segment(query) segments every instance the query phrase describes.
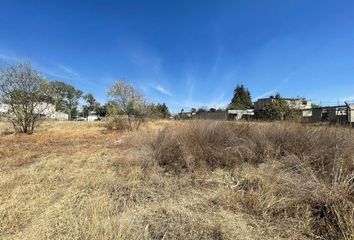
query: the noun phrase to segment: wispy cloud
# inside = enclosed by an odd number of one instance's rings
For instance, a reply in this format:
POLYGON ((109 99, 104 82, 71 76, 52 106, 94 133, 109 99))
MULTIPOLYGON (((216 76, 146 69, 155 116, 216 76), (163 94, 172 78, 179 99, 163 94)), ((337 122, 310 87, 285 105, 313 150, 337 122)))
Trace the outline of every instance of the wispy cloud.
POLYGON ((62 70, 66 73, 70 75, 78 77, 80 75, 71 68, 62 64, 57 64, 57 67, 62 70))
POLYGON ((194 87, 196 80, 194 74, 190 71, 186 71, 186 86, 188 90, 188 98, 190 101, 193 97, 194 93, 194 87))
POLYGON ((16 63, 25 62, 27 61, 32 63, 34 67, 38 69, 43 75, 49 78, 58 78, 64 80, 80 82, 82 84, 89 85, 95 87, 102 88, 102 86, 86 80, 83 80, 77 72, 72 69, 72 68, 62 64, 50 64, 38 63, 40 62, 34 60, 27 57, 18 56, 13 54, 8 54, 7 51, 1 51, 0 54, 0 60, 1 60, 6 63, 12 64, 16 63))
POLYGON ((63 73, 59 71, 53 70, 50 68, 42 67, 38 67, 42 72, 44 74, 49 78, 57 78, 69 81, 73 81, 78 82, 84 85, 88 85, 94 87, 102 89, 106 89, 103 86, 92 82, 84 79, 77 74, 76 75, 72 74, 63 73))
POLYGON ((7 63, 14 63, 26 61, 30 61, 28 60, 30 59, 21 57, 8 54, 1 52, 0 53, 0 60, 1 60, 7 63))
POLYGON ((215 59, 213 65, 212 65, 210 74, 211 76, 215 76, 217 73, 220 66, 221 59, 222 55, 223 49, 220 43, 217 48, 215 59))
POLYGON ((287 77, 285 77, 281 80, 281 84, 285 84, 289 82, 291 80, 292 80, 293 77, 296 73, 296 71, 294 71, 290 72, 290 73, 285 76, 287 77))
POLYGON ((349 96, 341 98, 337 101, 344 102, 354 102, 354 96, 349 96))
MULTIPOLYGON (((35 61, 34 60, 27 57, 17 56, 13 54, 9 54, 2 52, 0 52, 0 59, 5 62, 8 63, 12 64, 15 63, 20 63, 25 61, 29 61, 30 62, 38 68, 40 69, 40 71, 44 73, 49 75, 66 79, 68 79, 72 76, 68 76, 64 74, 54 71, 50 68, 45 67, 41 64, 39 64, 35 61)), ((66 72, 71 71, 70 69, 65 67, 64 65, 58 64, 57 67, 60 68, 66 72)))
POLYGON ((132 50, 129 54, 130 60, 132 63, 140 68, 146 69, 149 72, 155 75, 160 75, 162 70, 162 59, 159 55, 148 49, 141 48, 139 51, 135 50, 132 50))
POLYGON ((229 102, 228 100, 225 100, 225 95, 223 92, 220 96, 214 99, 210 102, 208 104, 209 107, 219 108, 223 108, 227 106, 229 102))
POLYGON ((196 100, 191 98, 189 99, 183 100, 167 101, 172 107, 172 111, 175 112, 179 112, 182 107, 184 110, 188 110, 192 108, 199 108, 203 107, 208 108, 226 108, 229 102, 228 100, 225 100, 225 96, 223 92, 221 95, 215 98, 210 101, 203 102, 203 101, 196 100))
POLYGON ((37 66, 41 71, 42 72, 46 75, 50 77, 58 78, 68 80, 78 80, 78 76, 75 76, 59 70, 58 72, 58 69, 53 69, 52 67, 48 67, 40 66, 41 65, 37 66))
POLYGON ((253 98, 254 101, 260 98, 263 98, 268 96, 278 91, 279 90, 276 89, 269 91, 263 94, 253 98))
POLYGON ((157 87, 154 87, 156 90, 163 94, 170 96, 172 96, 172 93, 163 87, 159 85, 155 86, 157 87))

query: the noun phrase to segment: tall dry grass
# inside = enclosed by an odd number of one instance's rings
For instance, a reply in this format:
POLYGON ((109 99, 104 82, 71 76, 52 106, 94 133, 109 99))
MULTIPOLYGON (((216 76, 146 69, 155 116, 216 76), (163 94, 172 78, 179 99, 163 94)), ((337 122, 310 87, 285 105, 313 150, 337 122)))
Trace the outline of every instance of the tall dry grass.
POLYGON ((32 136, 5 134, 0 137, 0 239, 352 239, 354 229, 353 214, 353 176, 354 138, 352 129, 283 123, 239 123, 204 121, 179 122, 171 121, 147 122, 139 131, 127 132, 107 132, 101 123, 61 122, 44 122, 32 136))
POLYGON ((354 137, 352 129, 340 127, 316 127, 292 123, 238 123, 199 121, 189 123, 168 127, 161 131, 152 145, 154 150, 155 158, 159 165, 167 171, 176 174, 189 174, 194 172, 211 171, 218 169, 222 169, 230 174, 228 182, 230 188, 221 194, 218 198, 221 205, 230 209, 247 213, 268 222, 280 222, 299 225, 299 229, 305 236, 323 239, 354 239, 354 137))

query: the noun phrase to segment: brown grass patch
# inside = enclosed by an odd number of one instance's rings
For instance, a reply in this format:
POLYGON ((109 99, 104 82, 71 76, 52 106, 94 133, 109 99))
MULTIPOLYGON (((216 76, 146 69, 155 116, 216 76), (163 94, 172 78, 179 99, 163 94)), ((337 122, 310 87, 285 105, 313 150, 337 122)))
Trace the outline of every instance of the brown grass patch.
POLYGON ((352 129, 283 123, 235 123, 202 121, 192 122, 157 121, 146 123, 140 131, 126 132, 105 132, 101 123, 74 122, 44 122, 33 135, 0 135, 0 239, 202 239, 352 239, 354 230, 353 149, 353 133, 352 129))
POLYGON ((232 173, 231 184, 232 188, 221 194, 219 201, 227 207, 237 212, 242 211, 268 221, 273 222, 283 221, 299 228, 305 236, 329 239, 352 239, 354 235, 354 147, 354 137, 352 129, 335 127, 315 127, 291 123, 236 123, 198 121, 171 127, 162 130, 153 144, 155 152, 155 158, 160 166, 168 172, 179 173, 198 172, 219 169, 232 173))

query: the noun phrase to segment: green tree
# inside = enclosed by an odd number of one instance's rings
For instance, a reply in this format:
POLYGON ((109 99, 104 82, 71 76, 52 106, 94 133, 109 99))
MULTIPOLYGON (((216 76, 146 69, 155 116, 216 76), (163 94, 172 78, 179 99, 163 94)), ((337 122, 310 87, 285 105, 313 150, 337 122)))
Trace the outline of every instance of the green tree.
POLYGON ((206 107, 202 107, 198 109, 197 112, 198 113, 207 112, 208 111, 206 107))
POLYGON ((98 116, 104 117, 106 116, 108 111, 107 112, 108 108, 108 104, 107 103, 103 105, 97 104, 99 105, 97 105, 95 110, 98 116))
POLYGON ((253 106, 252 100, 251 99, 251 95, 248 89, 244 87, 244 85, 240 84, 242 85, 237 85, 234 91, 234 94, 230 104, 229 105, 229 109, 233 109, 244 110, 248 108, 252 108, 253 106))
POLYGON ((280 120, 282 121, 288 118, 291 118, 293 114, 293 111, 289 106, 285 99, 281 97, 281 96, 278 92, 275 97, 271 96, 270 99, 269 103, 266 105, 265 110, 265 114, 267 118, 274 120, 280 120))
POLYGON ((161 104, 160 103, 156 104, 152 103, 147 105, 147 114, 149 117, 156 118, 166 118, 170 116, 170 113, 168 108, 166 104, 165 103, 161 104))
POLYGON ((117 103, 111 100, 109 101, 105 104, 106 111, 106 115, 111 116, 123 115, 124 114, 122 110, 120 108, 117 103))
POLYGON ((66 96, 65 95, 65 91, 62 89, 64 89, 66 85, 64 82, 56 81, 52 81, 54 82, 50 82, 49 85, 51 92, 51 96, 52 102, 55 106, 56 110, 59 111, 68 113, 66 110, 65 100, 64 100, 66 96))
POLYGON ((97 110, 99 106, 99 104, 94 97, 93 94, 89 93, 83 96, 83 97, 87 104, 83 106, 83 112, 84 116, 87 116, 91 113, 89 112, 95 111, 97 114, 97 110))
POLYGON ((92 111, 94 111, 96 107, 98 104, 98 103, 94 97, 92 93, 89 93, 83 96, 83 97, 86 102, 87 102, 89 110, 92 111))
POLYGON ((311 108, 317 108, 322 107, 318 104, 312 103, 311 106, 311 108))
POLYGON ((28 63, 14 65, 2 70, 0 73, 0 102, 8 105, 8 110, 5 114, 5 116, 12 124, 16 132, 21 133, 32 134, 35 128, 37 121, 49 106, 50 94, 47 81, 28 63))
POLYGON ((77 113, 77 109, 79 104, 79 100, 81 97, 83 92, 82 91, 77 89, 73 86, 69 84, 59 81, 52 81, 54 82, 50 82, 50 86, 54 103, 56 107, 56 110, 61 111, 62 111, 69 114, 69 119, 72 119, 77 113))
POLYGON ((170 116, 170 113, 168 108, 166 104, 165 103, 161 104, 158 103, 156 106, 157 110, 159 114, 162 118, 165 118, 170 116))

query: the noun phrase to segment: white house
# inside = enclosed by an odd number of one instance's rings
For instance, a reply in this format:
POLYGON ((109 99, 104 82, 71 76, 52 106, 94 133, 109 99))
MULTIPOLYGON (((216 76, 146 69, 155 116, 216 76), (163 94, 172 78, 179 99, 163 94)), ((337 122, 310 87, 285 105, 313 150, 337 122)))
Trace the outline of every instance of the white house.
MULTIPOLYGON (((286 101, 290 108, 297 110, 305 110, 310 109, 312 108, 311 101, 304 98, 282 98, 286 101)), ((266 107, 270 102, 275 100, 275 98, 260 98, 262 99, 258 99, 254 104, 254 109, 256 112, 263 111, 264 111, 266 107)))
MULTIPOLYGON (((37 104, 34 109, 34 113, 37 114, 38 114, 42 117, 51 119, 60 120, 68 120, 68 114, 61 112, 57 112, 54 105, 49 103, 42 102, 42 103, 37 104)), ((9 106, 8 104, 0 103, 0 114, 3 113, 7 113, 9 110, 9 106)))
POLYGON ((88 115, 87 120, 88 121, 100 121, 101 119, 97 114, 96 112, 92 112, 88 115))
POLYGON ((254 110, 252 109, 241 110, 237 110, 229 109, 228 111, 227 109, 228 117, 229 119, 238 120, 240 120, 244 118, 249 118, 254 116, 254 110))
POLYGON ((39 103, 35 106, 34 111, 35 114, 39 114, 44 117, 48 118, 52 118, 50 117, 55 114, 56 110, 54 105, 49 103, 44 102, 40 102, 42 103, 39 103))
POLYGON ((56 112, 58 111, 55 112, 49 116, 49 118, 57 120, 69 120, 69 114, 62 112, 56 112))

